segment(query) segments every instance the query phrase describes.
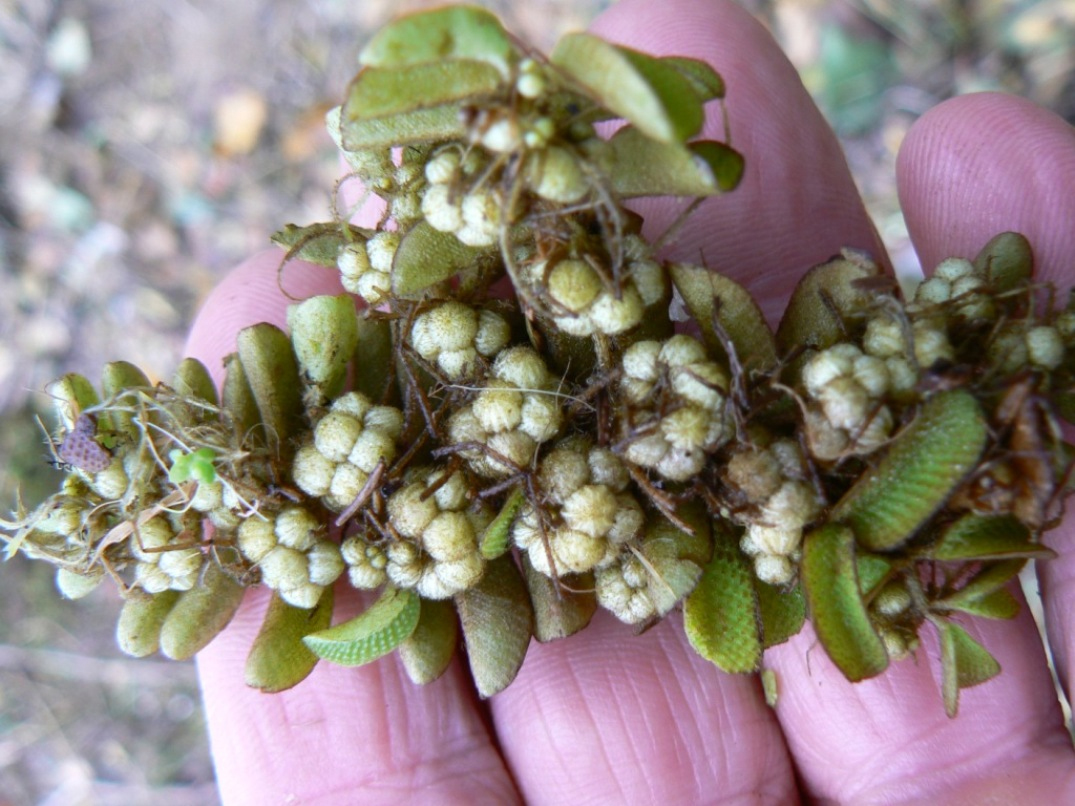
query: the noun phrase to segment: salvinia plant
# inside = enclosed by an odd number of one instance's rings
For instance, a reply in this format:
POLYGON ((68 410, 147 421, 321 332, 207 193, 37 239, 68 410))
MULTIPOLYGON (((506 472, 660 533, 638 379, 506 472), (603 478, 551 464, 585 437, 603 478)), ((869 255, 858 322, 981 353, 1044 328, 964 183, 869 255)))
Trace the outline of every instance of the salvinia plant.
POLYGON ((774 334, 745 288, 707 266, 663 261, 625 203, 641 196, 705 197, 734 190, 744 161, 728 143, 697 139, 707 105, 724 97, 722 78, 703 61, 646 55, 583 33, 567 35, 547 59, 519 45, 488 11, 451 7, 398 19, 369 42, 345 101, 327 120, 357 184, 386 203, 376 227, 353 226, 344 212, 326 223, 285 227, 272 238, 304 271, 338 271, 348 294, 308 298, 290 308, 288 333, 264 323, 240 331, 221 391, 198 361, 183 360, 170 383, 154 383, 125 361, 107 364, 99 385, 71 373, 48 386, 60 423, 50 441, 66 476, 59 491, 31 512, 20 506, 6 525, 7 551, 54 563, 60 592, 77 599, 108 577, 123 593, 117 642, 130 655, 193 656, 227 625, 248 586, 266 585, 274 596, 246 667, 248 685, 273 692, 297 685, 319 661, 363 665, 395 651, 416 684, 435 680, 462 650, 482 697, 511 683, 532 639, 551 642, 583 631, 598 607, 640 630, 678 610, 695 651, 729 673, 758 672, 766 648, 788 640, 810 619, 822 647, 851 682, 873 677, 916 651, 923 628, 939 632, 945 706, 954 715, 960 691, 1000 672, 995 658, 960 625, 973 618, 1008 619, 1019 609, 1009 585, 1028 560, 1049 558, 1040 535, 1058 521, 1071 459, 1058 422, 1075 416, 1075 310, 1033 279, 1030 246, 1018 233, 1000 233, 976 256, 945 259, 909 299, 869 256, 848 250, 803 276, 774 334), (333 626, 333 588, 344 584, 370 592, 366 611, 333 626))

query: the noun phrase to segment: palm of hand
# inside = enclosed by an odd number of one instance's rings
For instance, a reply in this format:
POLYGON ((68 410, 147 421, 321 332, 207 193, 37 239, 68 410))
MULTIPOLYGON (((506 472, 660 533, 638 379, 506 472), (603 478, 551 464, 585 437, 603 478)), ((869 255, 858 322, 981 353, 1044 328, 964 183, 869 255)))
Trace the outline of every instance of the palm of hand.
MULTIPOLYGON (((896 663, 882 677, 852 686, 833 667, 808 630, 765 656, 781 683, 776 711, 766 707, 757 679, 724 675, 692 653, 675 618, 638 637, 609 617, 598 616, 583 637, 532 647, 517 681, 486 705, 479 704, 459 663, 433 685, 416 689, 392 659, 355 670, 321 664, 299 688, 270 697, 244 687, 242 666, 267 600, 252 594, 230 628, 199 657, 221 793, 227 802, 438 802, 794 802, 800 798, 847 802, 980 802, 987 794, 1005 803, 1075 801, 1075 762, 1034 625, 1026 613, 1013 621, 974 626, 1005 670, 1001 678, 965 693, 959 719, 946 719, 939 694, 935 644, 927 639, 917 661, 896 663)), ((690 220, 668 256, 709 263, 746 284, 775 321, 799 273, 847 245, 882 252, 833 136, 774 42, 747 14, 728 2, 624 0, 595 25, 598 34, 644 50, 710 59, 727 80, 735 144, 747 156, 747 175, 734 195, 709 201, 690 220)), ((957 98, 928 113, 906 140, 898 162, 901 202, 923 265, 930 266, 947 255, 973 255, 994 232, 1010 228, 1026 233, 1038 254, 1038 276, 1066 289, 1075 266, 1075 133, 1064 122, 1020 99, 992 95, 957 98)), ((287 301, 275 284, 276 253, 244 263, 210 298, 191 336, 190 352, 213 368, 230 349, 237 329, 259 320, 283 324, 287 301)), ((1041 572, 1047 619, 1062 684, 1069 684, 1071 584, 1075 562, 1069 554, 1051 562, 1041 572)), ((333 292, 323 274, 307 274, 288 287, 292 294, 333 292)), ((642 210, 651 232, 660 232, 675 212, 652 200, 642 210)), ((1070 538, 1070 527, 1048 537, 1055 549, 1070 538)), ((719 135, 718 120, 706 132, 719 135)))

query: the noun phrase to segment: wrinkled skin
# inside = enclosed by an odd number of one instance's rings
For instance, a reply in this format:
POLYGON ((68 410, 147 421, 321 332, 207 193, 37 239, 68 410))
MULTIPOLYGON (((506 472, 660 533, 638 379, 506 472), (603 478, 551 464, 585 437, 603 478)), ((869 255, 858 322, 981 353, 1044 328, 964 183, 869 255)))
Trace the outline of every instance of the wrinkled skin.
MULTIPOLYGON (((458 661, 438 682, 421 689, 411 684, 394 657, 355 670, 320 664, 308 680, 283 694, 264 695, 243 686, 243 663, 268 601, 265 591, 253 591, 231 626, 198 657, 219 784, 225 803, 795 803, 1014 803, 1075 802, 1075 761, 1034 624, 1025 612, 1012 622, 975 622, 970 629, 1004 666, 1000 678, 963 693, 959 718, 946 719, 940 693, 937 643, 928 629, 917 659, 897 663, 878 679, 850 685, 830 663, 809 629, 765 657, 780 681, 776 710, 766 707, 757 678, 725 675, 692 653, 676 615, 642 636, 602 614, 581 637, 533 647, 516 682, 484 706, 476 700, 464 664, 458 661)), ((882 253, 836 140, 775 42, 744 10, 721 0, 622 0, 595 23, 594 32, 645 51, 709 59, 726 79, 734 144, 747 155, 747 174, 736 193, 704 203, 666 256, 705 262, 746 283, 775 321, 800 273, 847 245, 882 253)), ((982 93, 949 100, 921 117, 905 140, 898 161, 899 194, 914 243, 925 267, 949 255, 973 256, 994 233, 1010 228, 1028 235, 1038 259, 1039 277, 1066 289, 1075 265, 1075 131, 1054 115, 1016 97, 982 93)), ((188 349, 217 373, 238 328, 265 319, 283 326, 287 301, 276 285, 279 253, 265 253, 240 266, 211 296, 196 324, 188 349)), ((1070 689, 1075 589, 1075 537, 1069 524, 1046 538, 1062 557, 1040 568, 1047 622, 1062 683, 1070 689)), ((338 293, 329 271, 287 269, 283 283, 291 294, 338 293)), ((675 215, 667 203, 643 202, 651 236, 675 215)), ((713 119, 705 134, 720 138, 720 120, 713 119)))

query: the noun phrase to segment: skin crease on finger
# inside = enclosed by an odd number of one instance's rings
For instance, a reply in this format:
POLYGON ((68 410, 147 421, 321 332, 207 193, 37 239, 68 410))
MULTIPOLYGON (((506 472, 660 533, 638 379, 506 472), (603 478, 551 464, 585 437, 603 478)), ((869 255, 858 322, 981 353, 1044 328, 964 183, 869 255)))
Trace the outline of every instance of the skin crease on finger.
MULTIPOLYGON (((490 704, 505 754, 528 800, 555 800, 556 784, 590 781, 593 802, 618 795, 625 802, 694 793, 687 802, 741 801, 793 802, 794 784, 783 740, 752 679, 724 676, 690 654, 676 618, 640 638, 606 617, 577 639, 533 648, 518 681, 490 704)), ((293 792, 305 801, 341 802, 342 793, 367 785, 374 787, 364 802, 397 801, 425 782, 447 802, 512 802, 512 783, 474 706, 469 682, 458 668, 428 688, 412 687, 391 657, 355 671, 320 665, 310 680, 284 695, 264 695, 245 689, 241 666, 258 625, 265 597, 251 596, 232 627, 200 656, 200 666, 222 794, 228 803, 273 802, 293 792)), ((643 49, 710 58, 728 81, 734 143, 747 154, 749 168, 740 191, 704 204, 671 248, 671 257, 706 261, 751 284, 753 292, 767 295, 770 319, 781 309, 794 276, 846 245, 877 250, 876 242, 834 138, 771 39, 745 13, 728 3, 647 2, 623 0, 597 25, 599 33, 643 49)), ((826 764, 853 774, 841 760, 861 741, 894 769, 885 782, 915 771, 923 756, 909 727, 886 733, 876 713, 903 715, 908 704, 943 716, 933 670, 853 687, 822 663, 822 650, 813 648, 800 691, 785 687, 780 716, 797 752, 800 772, 811 796, 841 801, 848 792, 823 771, 826 764), (840 718, 810 746, 793 737, 830 707, 838 707, 840 718)), ((215 294, 200 318, 190 347, 218 376, 220 356, 232 349, 236 327, 265 319, 282 324, 284 302, 275 289, 276 254, 256 260, 215 294)), ((1071 763, 1056 739, 1055 726, 1021 725, 1001 722, 1017 730, 1022 760, 1037 747, 1040 770, 1023 763, 1020 773, 1055 784, 1062 765, 1071 763)), ((1027 646, 1001 657, 1023 694, 1003 701, 1053 714, 1041 696, 1040 655, 1027 646)), ((964 694, 963 717, 978 712, 971 730, 992 729, 989 693, 1000 680, 964 694)), ((872 792, 873 800, 907 800, 912 791, 893 786, 872 792)), ((667 208, 649 208, 651 227, 658 233, 674 215, 667 208)), ((293 285, 288 274, 284 285, 296 296, 334 290, 293 285)), ((805 637, 784 651, 804 658, 811 642, 805 637)), ((935 793, 956 783, 940 777, 927 781, 935 793)), ((720 136, 720 126, 711 121, 706 134, 720 136)), ((929 744, 943 760, 944 742, 929 744)), ((927 238, 931 225, 925 224, 916 237, 927 238)))
POLYGON ((532 645, 518 679, 492 701, 492 710, 503 750, 527 803, 795 803, 797 796, 783 743, 754 677, 725 675, 695 654, 684 639, 681 619, 669 618, 640 637, 609 615, 601 612, 578 640, 532 645))

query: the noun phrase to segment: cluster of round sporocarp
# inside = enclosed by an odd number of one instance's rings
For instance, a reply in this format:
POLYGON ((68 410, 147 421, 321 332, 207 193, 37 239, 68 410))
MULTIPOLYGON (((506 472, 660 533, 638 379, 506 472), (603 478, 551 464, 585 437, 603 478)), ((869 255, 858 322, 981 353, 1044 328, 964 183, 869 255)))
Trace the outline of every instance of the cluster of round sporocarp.
POLYGON ((330 128, 366 189, 387 201, 385 217, 372 229, 337 221, 284 229, 274 237, 294 257, 339 271, 352 296, 314 297, 291 307, 287 333, 264 323, 241 331, 219 395, 203 366, 188 358, 170 384, 156 384, 122 361, 106 366, 99 392, 83 377, 68 374, 49 388, 61 418, 53 452, 67 473, 60 493, 6 522, 9 549, 56 564, 60 591, 75 599, 110 575, 125 591, 118 641, 131 654, 190 657, 226 626, 248 585, 266 585, 274 595, 247 665, 248 684, 272 692, 300 683, 319 659, 356 666, 395 651, 416 683, 438 678, 463 643, 478 692, 491 696, 513 680, 533 636, 544 642, 582 631, 599 606, 640 630, 679 608, 693 648, 725 671, 757 672, 766 648, 789 638, 810 618, 823 647, 851 681, 872 677, 912 651, 926 622, 941 634, 946 709, 955 714, 959 689, 996 675, 996 660, 959 625, 966 617, 1011 618, 1019 606, 1006 587, 1028 559, 1050 557, 1039 536, 1058 519, 1070 460, 1056 418, 1075 419, 1075 308, 1054 309, 1051 295, 1032 282, 1030 244, 1014 232, 999 235, 973 260, 945 260, 908 302, 867 256, 848 251, 804 275, 775 334, 743 287, 708 268, 660 261, 621 202, 637 195, 704 196, 733 188, 743 164, 725 144, 695 142, 705 101, 722 96, 720 77, 700 61, 646 56, 582 34, 567 36, 547 62, 522 52, 486 11, 453 7, 399 19, 369 44, 345 106, 330 116, 330 128), (359 616, 332 626, 334 586, 380 592, 359 616), (629 123, 606 141, 595 137, 593 123, 616 116, 629 123), (672 309, 691 319, 677 334, 672 309))

